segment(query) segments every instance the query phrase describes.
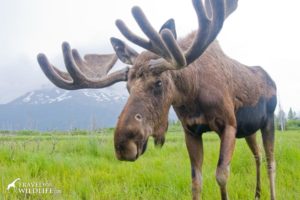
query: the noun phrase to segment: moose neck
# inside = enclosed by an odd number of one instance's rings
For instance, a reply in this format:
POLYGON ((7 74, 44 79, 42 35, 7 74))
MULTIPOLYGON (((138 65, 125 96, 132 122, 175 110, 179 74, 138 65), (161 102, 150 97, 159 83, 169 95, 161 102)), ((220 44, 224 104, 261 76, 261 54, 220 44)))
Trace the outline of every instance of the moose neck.
MULTIPOLYGON (((219 41, 214 41, 200 57, 187 67, 181 70, 174 70, 169 72, 174 82, 175 89, 173 102, 172 106, 179 106, 183 104, 187 105, 193 101, 198 100, 199 96, 201 93, 202 89, 206 87, 211 82, 215 82, 217 78, 221 82, 219 75, 225 75, 220 73, 222 67, 226 66, 229 63, 234 61, 225 55, 222 50, 218 42, 219 41), (217 76, 207 76, 209 74, 213 72, 217 76), (212 79, 210 81, 209 77, 212 79), (217 73, 214 72, 217 71, 217 73)), ((187 49, 195 34, 193 31, 191 34, 184 38, 179 41, 180 46, 184 49, 187 49)))

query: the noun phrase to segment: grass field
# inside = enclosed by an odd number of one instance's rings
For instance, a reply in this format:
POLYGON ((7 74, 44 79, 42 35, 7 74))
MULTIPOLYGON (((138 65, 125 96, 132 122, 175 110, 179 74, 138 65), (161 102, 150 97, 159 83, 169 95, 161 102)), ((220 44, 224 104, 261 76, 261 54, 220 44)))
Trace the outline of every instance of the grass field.
MULTIPOLYGON (((76 135, 65 133, 32 134, 31 132, 13 135, 0 134, 0 199, 61 199, 74 200, 78 199, 127 200, 144 199, 148 200, 163 199, 168 200, 175 199, 179 200, 191 198, 190 166, 182 132, 178 130, 168 133, 166 143, 162 149, 155 149, 151 140, 145 154, 135 162, 119 162, 114 155, 112 129, 104 133, 92 133, 85 135, 76 135), (57 189, 57 194, 25 194, 13 189, 6 191, 7 185, 17 178, 21 178, 20 183, 46 183, 57 189)), ((276 149, 277 171, 276 187, 278 199, 291 200, 300 199, 300 131, 288 131, 283 133, 276 132, 276 149)), ((254 160, 244 140, 240 139, 237 143, 231 167, 231 173, 228 186, 230 198, 234 200, 243 200, 254 199, 255 181, 255 167, 254 160)), ((204 151, 205 155, 203 169, 203 181, 204 179, 202 198, 208 200, 220 199, 219 191, 214 175, 218 158, 219 140, 216 134, 205 134, 204 139, 204 151)), ((262 199, 269 199, 269 190, 267 178, 265 157, 263 157, 262 178, 262 199)))

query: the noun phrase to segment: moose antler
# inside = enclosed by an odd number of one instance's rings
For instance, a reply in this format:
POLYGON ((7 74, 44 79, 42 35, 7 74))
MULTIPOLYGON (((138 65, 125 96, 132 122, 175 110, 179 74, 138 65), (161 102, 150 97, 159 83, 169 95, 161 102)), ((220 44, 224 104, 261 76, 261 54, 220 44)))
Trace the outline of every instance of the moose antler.
POLYGON ((126 81, 127 77, 128 67, 112 73, 108 74, 108 73, 117 61, 117 56, 114 54, 105 54, 101 55, 93 54, 88 54, 84 56, 83 60, 76 49, 71 49, 70 45, 66 42, 62 43, 62 48, 64 59, 65 65, 68 73, 62 71, 52 65, 44 54, 40 54, 37 56, 38 62, 41 68, 45 74, 48 78, 53 83, 58 87, 65 89, 72 90, 86 88, 100 88, 107 87, 117 82, 122 81, 126 81))
POLYGON ((122 20, 117 20, 116 24, 118 28, 125 37, 132 42, 162 57, 162 58, 152 61, 151 66, 154 67, 162 67, 166 69, 180 69, 190 64, 199 57, 216 37, 223 25, 225 18, 231 14, 237 8, 237 0, 206 0, 205 4, 204 6, 201 0, 193 0, 193 5, 197 15, 199 27, 193 42, 188 50, 184 52, 179 46, 172 32, 168 29, 162 29, 159 34, 152 26, 142 11, 139 7, 132 7, 132 14, 141 29, 149 39, 148 41, 131 32, 122 20))

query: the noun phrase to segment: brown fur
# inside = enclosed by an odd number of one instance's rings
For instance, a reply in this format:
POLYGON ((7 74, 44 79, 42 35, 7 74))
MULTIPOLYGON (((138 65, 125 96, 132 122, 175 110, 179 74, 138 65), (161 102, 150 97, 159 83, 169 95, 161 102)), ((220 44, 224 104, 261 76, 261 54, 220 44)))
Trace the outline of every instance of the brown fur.
MULTIPOLYGON (((201 57, 185 69, 178 71, 168 71, 164 73, 170 73, 173 81, 177 89, 176 93, 177 95, 173 100, 173 106, 183 124, 191 125, 196 122, 210 123, 212 130, 219 132, 218 123, 218 119, 222 124, 229 123, 236 127, 234 112, 244 106, 251 106, 256 105, 260 97, 264 97, 268 99, 276 95, 276 88, 275 84, 265 71, 259 67, 248 67, 226 56, 221 49, 217 41, 214 41, 208 48, 201 57), (183 105, 190 105, 185 112, 179 107, 183 105)), ((181 41, 181 46, 187 48, 193 37, 193 33, 181 41)))

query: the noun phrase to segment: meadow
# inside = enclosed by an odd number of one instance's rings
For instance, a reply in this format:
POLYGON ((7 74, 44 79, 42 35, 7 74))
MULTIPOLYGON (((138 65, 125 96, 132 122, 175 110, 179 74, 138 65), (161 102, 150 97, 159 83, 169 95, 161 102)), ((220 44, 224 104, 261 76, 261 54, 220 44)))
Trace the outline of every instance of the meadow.
MULTIPOLYGON (((115 159, 113 144, 113 130, 109 129, 99 132, 92 132, 78 131, 62 133, 58 132, 43 133, 28 131, 14 133, 6 132, 0 133, 0 199, 59 199, 74 200, 78 199, 121 200, 152 200, 191 199, 191 187, 190 166, 183 134, 179 127, 174 126, 169 128, 165 144, 162 149, 154 148, 153 141, 149 141, 147 152, 135 162, 122 162, 115 159), (47 183, 59 191, 54 194, 27 194, 21 193, 14 189, 7 191, 7 185, 17 178, 24 183, 47 183)), ((276 151, 277 169, 276 190, 278 199, 293 200, 300 198, 300 131, 276 132, 276 151)), ((243 200, 254 199, 255 183, 255 164, 254 159, 244 140, 238 139, 231 166, 231 173, 228 185, 230 199, 237 200, 243 200)), ((220 199, 219 189, 214 176, 218 157, 219 145, 219 139, 216 134, 206 133, 204 137, 204 144, 203 187, 202 198, 208 200, 220 199)), ((266 161, 263 155, 262 176, 262 199, 269 199, 269 189, 266 168, 266 161)), ((261 145, 260 133, 258 139, 261 145)))

